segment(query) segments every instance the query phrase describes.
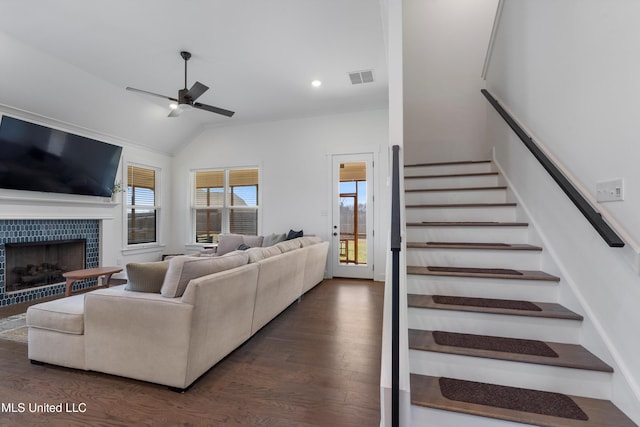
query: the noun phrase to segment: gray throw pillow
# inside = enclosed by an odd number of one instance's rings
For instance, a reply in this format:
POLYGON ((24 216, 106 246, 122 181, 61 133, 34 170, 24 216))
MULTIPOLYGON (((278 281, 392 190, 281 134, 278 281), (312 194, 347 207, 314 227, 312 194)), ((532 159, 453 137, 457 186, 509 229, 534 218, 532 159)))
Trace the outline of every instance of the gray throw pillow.
POLYGON ((264 236, 243 235, 243 243, 250 247, 261 247, 263 243, 264 236))
POLYGON ((262 245, 263 247, 267 247, 272 246, 276 244, 285 240, 286 238, 286 233, 282 233, 278 234, 274 233, 272 234, 264 237, 262 245))
POLYGON ((150 293, 160 293, 161 288, 167 271, 169 266, 169 261, 161 261, 157 262, 135 263, 127 263, 126 268, 128 282, 125 290, 150 293))
POLYGON ((229 252, 235 251, 241 244, 245 243, 242 235, 236 234, 220 234, 218 244, 217 251, 217 255, 223 255, 229 252))

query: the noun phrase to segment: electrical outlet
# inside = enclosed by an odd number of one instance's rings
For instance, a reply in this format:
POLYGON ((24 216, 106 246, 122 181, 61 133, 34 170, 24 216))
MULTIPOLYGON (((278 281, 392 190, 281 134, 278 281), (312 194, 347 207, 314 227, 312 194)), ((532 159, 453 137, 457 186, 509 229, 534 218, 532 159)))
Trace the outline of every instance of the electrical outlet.
POLYGON ((596 183, 596 201, 601 202, 620 201, 624 200, 624 183, 622 178, 606 181, 601 181, 596 183))

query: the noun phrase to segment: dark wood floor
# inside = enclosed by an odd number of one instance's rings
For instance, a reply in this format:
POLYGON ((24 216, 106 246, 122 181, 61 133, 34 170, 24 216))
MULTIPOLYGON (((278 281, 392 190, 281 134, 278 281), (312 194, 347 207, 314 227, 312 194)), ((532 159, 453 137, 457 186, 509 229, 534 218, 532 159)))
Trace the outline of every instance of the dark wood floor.
POLYGON ((0 340, 0 426, 87 426, 288 426, 379 426, 379 389, 383 283, 357 280, 333 279, 322 283, 305 295, 300 303, 295 303, 238 349, 204 375, 184 394, 174 393, 161 386, 98 373, 73 370, 49 365, 38 366, 29 364, 26 344, 0 340), (61 403, 70 410, 86 412, 30 413, 29 405, 40 404, 56 405, 61 403), (17 411, 21 402, 25 411, 10 413, 10 404, 17 411))

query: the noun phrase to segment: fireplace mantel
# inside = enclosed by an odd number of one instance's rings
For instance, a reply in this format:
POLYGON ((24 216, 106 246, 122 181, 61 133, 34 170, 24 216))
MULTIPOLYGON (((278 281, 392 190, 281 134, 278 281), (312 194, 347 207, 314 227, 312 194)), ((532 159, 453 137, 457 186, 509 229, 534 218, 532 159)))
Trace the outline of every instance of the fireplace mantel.
POLYGON ((6 220, 15 219, 113 219, 116 215, 116 208, 120 206, 118 194, 115 201, 109 198, 90 196, 78 196, 74 195, 6 190, 0 190, 0 219, 6 220))

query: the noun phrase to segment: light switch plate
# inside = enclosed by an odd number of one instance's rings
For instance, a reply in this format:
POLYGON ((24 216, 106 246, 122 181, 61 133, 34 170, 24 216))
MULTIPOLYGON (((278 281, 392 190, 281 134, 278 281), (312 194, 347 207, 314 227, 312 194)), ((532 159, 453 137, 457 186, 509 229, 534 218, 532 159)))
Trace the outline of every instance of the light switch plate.
POLYGON ((618 178, 620 179, 616 179, 605 181, 601 181, 596 183, 596 201, 601 202, 620 201, 624 200, 624 183, 622 178, 618 178))

